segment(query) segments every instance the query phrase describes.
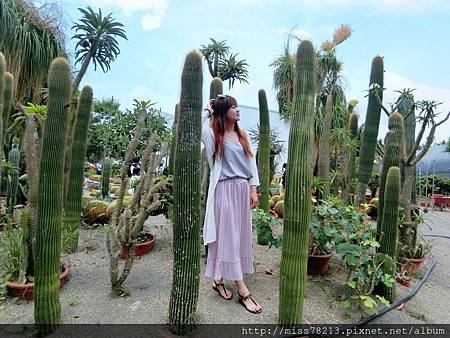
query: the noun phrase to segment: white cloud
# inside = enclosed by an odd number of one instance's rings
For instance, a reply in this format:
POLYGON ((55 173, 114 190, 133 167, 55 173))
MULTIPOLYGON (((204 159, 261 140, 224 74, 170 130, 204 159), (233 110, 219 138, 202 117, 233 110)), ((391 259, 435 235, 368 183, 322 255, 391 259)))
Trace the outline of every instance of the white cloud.
POLYGON ((237 30, 220 28, 220 29, 209 30, 207 31, 208 35, 213 36, 220 35, 231 36, 235 36, 238 32, 237 30))
POLYGON ((417 12, 422 13, 425 11, 435 11, 450 10, 450 3, 445 0, 394 0, 396 1, 389 0, 379 0, 375 1, 371 0, 357 0, 359 1, 351 0, 302 0, 303 5, 311 7, 321 7, 325 6, 342 8, 355 7, 365 7, 374 8, 380 11, 389 12, 400 10, 404 12, 417 12))
POLYGON ((149 31, 159 28, 167 12, 168 6, 168 0, 86 0, 89 4, 101 7, 119 7, 125 15, 132 16, 135 11, 143 14, 141 21, 141 25, 144 30, 149 31))

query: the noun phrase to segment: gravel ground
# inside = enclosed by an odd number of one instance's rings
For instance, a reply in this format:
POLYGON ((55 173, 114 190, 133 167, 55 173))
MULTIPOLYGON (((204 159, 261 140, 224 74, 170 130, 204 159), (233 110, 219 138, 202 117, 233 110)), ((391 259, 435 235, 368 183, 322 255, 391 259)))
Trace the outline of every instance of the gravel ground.
MULTIPOLYGON (((69 263, 71 268, 70 278, 61 290, 62 322, 67 324, 156 323, 165 324, 168 320, 168 313, 172 274, 172 230, 165 217, 150 217, 145 226, 156 235, 157 240, 151 253, 143 256, 135 262, 125 286, 131 292, 131 296, 114 299, 110 298, 109 273, 109 260, 105 245, 105 234, 100 230, 85 230, 81 231, 79 251, 74 254, 64 256, 63 260, 69 263)), ((226 301, 219 297, 211 288, 211 281, 205 277, 201 277, 198 307, 198 319, 200 323, 268 324, 277 322, 280 249, 260 246, 255 243, 255 274, 248 276, 246 282, 255 299, 262 305, 263 312, 257 316, 246 311, 236 300, 236 289, 231 281, 226 284, 233 289, 234 297, 233 301, 226 301), (273 268, 274 276, 265 273, 266 268, 273 268)), ((415 298, 409 301, 402 312, 392 311, 375 322, 382 323, 450 323, 448 306, 450 299, 448 239, 434 239, 433 252, 439 261, 430 278, 415 298)), ((342 294, 345 272, 337 259, 332 258, 329 274, 322 276, 308 277, 304 309, 305 320, 314 323, 349 323, 358 321, 357 314, 344 314, 339 306, 339 298, 342 294)), ((0 323, 33 323, 33 303, 16 299, 8 298, 4 310, 0 312, 0 323)), ((424 228, 424 232, 450 236, 450 213, 435 211, 427 215, 427 221, 432 227, 432 231, 424 228)), ((399 295, 405 294, 409 289, 398 286, 399 295)))

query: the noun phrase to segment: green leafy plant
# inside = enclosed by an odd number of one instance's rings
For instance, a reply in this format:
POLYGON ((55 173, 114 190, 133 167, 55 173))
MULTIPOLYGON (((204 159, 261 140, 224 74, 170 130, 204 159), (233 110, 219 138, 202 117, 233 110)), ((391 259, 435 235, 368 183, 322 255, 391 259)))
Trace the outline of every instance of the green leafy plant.
POLYGON ((5 279, 9 279, 21 283, 26 283, 26 278, 27 254, 26 245, 24 245, 24 228, 16 228, 9 224, 5 224, 3 231, 0 234, 0 270, 3 272, 2 277, 5 279))
POLYGON ((309 255, 322 255, 331 253, 335 245, 339 243, 344 239, 340 231, 342 218, 346 216, 342 212, 345 207, 342 201, 336 198, 330 199, 324 201, 319 205, 314 208, 310 226, 309 247, 309 255))
POLYGON ((336 248, 336 252, 340 254, 348 270, 347 280, 344 284, 351 288, 351 295, 340 304, 344 308, 349 308, 356 304, 362 319, 366 310, 372 313, 377 313, 380 303, 388 307, 389 303, 384 297, 376 295, 372 297, 372 293, 376 285, 382 283, 390 288, 395 282, 394 277, 384 272, 389 267, 395 267, 392 259, 387 255, 375 252, 379 245, 375 238, 377 230, 361 221, 357 227, 352 226, 344 226, 344 231, 345 243, 339 244, 336 248))
POLYGON ((267 243, 268 243, 269 247, 274 246, 278 248, 282 245, 282 236, 274 236, 273 231, 274 226, 280 223, 279 219, 271 215, 266 211, 262 209, 256 208, 258 209, 253 209, 253 228, 262 239, 267 243))

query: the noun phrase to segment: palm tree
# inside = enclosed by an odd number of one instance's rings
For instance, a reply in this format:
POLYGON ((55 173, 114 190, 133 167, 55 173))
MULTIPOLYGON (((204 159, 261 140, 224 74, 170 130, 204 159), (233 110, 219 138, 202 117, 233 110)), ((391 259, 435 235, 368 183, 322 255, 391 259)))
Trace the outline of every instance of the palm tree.
POLYGON ((75 93, 92 59, 95 71, 98 65, 99 65, 105 73, 110 69, 110 65, 116 58, 120 51, 116 37, 120 37, 127 40, 126 34, 122 23, 116 22, 111 13, 104 17, 100 8, 97 13, 93 11, 91 7, 87 7, 87 9, 79 8, 79 10, 83 15, 79 22, 72 26, 76 34, 71 38, 77 41, 75 48, 75 56, 76 60, 75 64, 81 63, 81 67, 74 81, 73 88, 75 93))
POLYGON ((241 83, 243 82, 248 83, 247 79, 248 77, 248 69, 247 71, 248 64, 245 59, 243 60, 237 60, 237 54, 230 53, 230 48, 226 43, 226 41, 217 41, 210 37, 211 43, 208 45, 202 45, 200 50, 204 57, 208 65, 208 69, 212 77, 219 77, 223 81, 229 80, 229 88, 232 88, 236 79, 241 83))
POLYGON ((336 54, 336 47, 350 36, 352 31, 349 25, 342 25, 335 30, 333 37, 333 41, 326 41, 322 44, 321 49, 318 53, 318 78, 320 91, 319 96, 322 102, 322 107, 324 108, 323 127, 320 139, 319 147, 318 170, 318 176, 324 180, 323 199, 328 196, 330 189, 329 175, 330 169, 330 140, 333 117, 333 112, 338 105, 344 107, 346 106, 342 77, 338 74, 342 71, 342 62, 337 59, 336 54))
POLYGON ((15 99, 25 103, 39 99, 40 91, 46 79, 50 63, 56 56, 64 56, 64 35, 61 30, 61 18, 59 6, 45 4, 37 7, 32 0, 1 0, 0 5, 0 51, 5 55, 8 65, 7 69, 11 72, 16 80, 15 99))
POLYGON ((293 92, 293 86, 295 67, 295 53, 290 53, 290 41, 291 35, 289 35, 282 54, 269 65, 275 67, 273 73, 273 86, 275 90, 279 107, 279 111, 281 119, 286 120, 290 120, 290 115, 293 92))

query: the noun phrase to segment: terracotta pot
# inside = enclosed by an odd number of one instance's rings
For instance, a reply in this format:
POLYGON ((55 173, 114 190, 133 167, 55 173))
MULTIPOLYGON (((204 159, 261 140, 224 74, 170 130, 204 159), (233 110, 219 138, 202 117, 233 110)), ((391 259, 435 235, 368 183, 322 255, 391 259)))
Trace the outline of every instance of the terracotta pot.
MULTIPOLYGON (((33 287, 34 289, 34 283, 32 282, 24 284, 20 284, 9 280, 5 280, 6 284, 9 289, 13 295, 17 298, 25 300, 33 300, 34 298, 33 287)), ((70 271, 69 266, 63 263, 63 270, 60 276, 60 286, 64 285, 65 280, 68 276, 70 271)))
POLYGON ((307 267, 307 273, 313 275, 317 275, 317 274, 321 275, 325 274, 328 270, 328 265, 329 261, 332 256, 332 252, 331 254, 317 256, 311 255, 308 256, 307 267))
POLYGON ((401 257, 402 267, 403 270, 410 276, 419 271, 420 268, 425 259, 425 257, 419 258, 420 259, 415 259, 403 257, 401 257))
POLYGON ((410 283, 410 281, 409 280, 398 277, 396 277, 396 282, 406 287, 409 287, 410 283))
MULTIPOLYGON (((155 236, 151 234, 149 234, 148 239, 146 242, 142 243, 138 243, 135 248, 135 257, 141 256, 149 252, 152 248, 156 240, 155 236)), ((127 259, 128 257, 128 248, 123 248, 121 253, 119 257, 123 259, 127 259)))

